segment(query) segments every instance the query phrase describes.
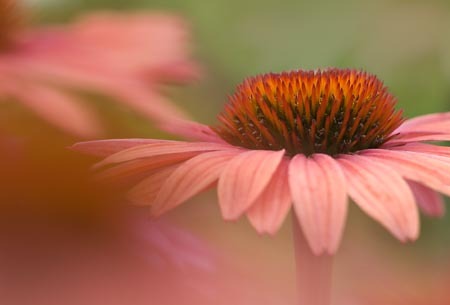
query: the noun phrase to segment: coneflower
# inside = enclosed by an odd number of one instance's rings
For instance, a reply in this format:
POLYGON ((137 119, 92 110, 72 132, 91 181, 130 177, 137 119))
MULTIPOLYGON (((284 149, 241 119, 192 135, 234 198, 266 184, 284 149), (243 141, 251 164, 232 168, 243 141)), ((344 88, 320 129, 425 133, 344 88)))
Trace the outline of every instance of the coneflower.
POLYGON ((111 140, 77 143, 75 149, 107 157, 96 167, 110 166, 100 174, 104 177, 131 178, 142 180, 130 191, 130 200, 136 203, 149 205, 152 215, 158 216, 208 188, 217 185, 220 208, 225 220, 234 220, 245 214, 258 232, 275 234, 293 205, 294 209, 294 238, 298 266, 299 294, 301 304, 309 305, 328 304, 331 278, 331 258, 338 249, 345 223, 349 196, 366 213, 380 223, 403 243, 418 238, 419 222, 417 203, 428 214, 441 215, 443 211, 442 199, 435 191, 450 194, 450 148, 422 143, 426 141, 450 139, 450 113, 428 115, 405 121, 400 111, 395 110, 396 100, 375 76, 356 70, 327 69, 312 71, 296 71, 277 74, 267 74, 247 79, 240 85, 219 117, 219 124, 211 127, 189 122, 172 122, 171 130, 197 140, 188 142, 148 139, 111 140))
POLYGON ((71 134, 84 138, 98 137, 102 132, 100 121, 89 106, 71 91, 80 90, 91 92, 114 99, 137 111, 157 123, 176 117, 186 117, 184 113, 172 104, 162 93, 160 89, 161 85, 170 82, 191 81, 199 76, 199 67, 189 56, 188 48, 190 40, 189 27, 185 21, 178 16, 161 13, 146 12, 131 14, 123 14, 111 12, 99 12, 86 15, 67 25, 35 26, 27 23, 24 17, 29 12, 15 0, 0 0, 0 102, 9 101, 17 102, 29 109, 48 122, 71 134))

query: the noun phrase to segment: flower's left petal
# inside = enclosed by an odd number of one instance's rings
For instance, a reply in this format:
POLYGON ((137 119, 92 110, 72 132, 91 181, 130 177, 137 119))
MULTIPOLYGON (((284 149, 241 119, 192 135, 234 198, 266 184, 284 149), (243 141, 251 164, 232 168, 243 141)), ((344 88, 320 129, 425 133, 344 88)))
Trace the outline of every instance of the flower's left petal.
POLYGON ((151 173, 148 177, 143 180, 129 191, 127 198, 130 202, 136 205, 148 206, 151 205, 157 196, 162 186, 170 175, 174 172, 179 165, 175 164, 170 166, 165 167, 151 173))
POLYGON ((128 149, 136 146, 140 146, 146 144, 166 142, 166 140, 148 139, 112 139, 108 140, 99 140, 93 141, 79 142, 71 146, 70 148, 77 151, 91 155, 102 157, 106 157, 120 151, 128 149))
POLYGON ((180 120, 171 120, 164 123, 160 123, 159 126, 162 129, 166 131, 183 137, 190 140, 220 143, 225 143, 209 126, 201 124, 196 122, 183 120, 179 119, 180 120))
POLYGON ((290 209, 292 201, 289 189, 288 178, 288 168, 289 164, 288 160, 282 160, 277 170, 266 188, 247 212, 247 216, 249 220, 259 233, 265 233, 274 234, 277 232, 290 209))
POLYGON ((294 208, 300 224, 307 240, 314 254, 319 255, 326 253, 330 254, 334 254, 339 244, 342 234, 345 222, 347 211, 347 186, 345 177, 338 163, 332 157, 322 154, 316 154, 308 158, 302 155, 297 155, 291 160, 289 168, 289 182, 290 190, 294 203, 294 208))
POLYGON ((154 143, 146 144, 134 147, 121 151, 109 156, 94 166, 98 168, 113 163, 119 163, 144 158, 148 158, 168 154, 173 154, 197 152, 199 153, 207 151, 223 150, 236 149, 236 148, 230 145, 224 145, 215 143, 197 142, 167 141, 154 143))
POLYGON ((219 178, 218 189, 219 202, 223 217, 227 220, 235 220, 251 206, 268 185, 280 163, 284 155, 284 150, 278 151, 255 150, 253 151, 247 151, 243 152, 229 162, 219 178))
POLYGON ((152 215, 158 216, 184 202, 204 190, 216 181, 222 172, 227 162, 237 155, 240 151, 216 151, 201 154, 181 164, 167 179, 163 184, 159 193, 152 205, 152 215))
POLYGON ((444 201, 441 195, 437 192, 419 183, 412 181, 407 181, 416 199, 416 201, 419 206, 424 214, 433 217, 442 217, 445 212, 445 208, 444 201))
POLYGON ((380 223, 401 241, 414 240, 418 237, 419 229, 419 221, 418 210, 411 190, 403 178, 398 173, 375 158, 355 155, 341 155, 338 160, 343 169, 348 182, 349 190, 349 194, 360 207, 365 212, 380 223))

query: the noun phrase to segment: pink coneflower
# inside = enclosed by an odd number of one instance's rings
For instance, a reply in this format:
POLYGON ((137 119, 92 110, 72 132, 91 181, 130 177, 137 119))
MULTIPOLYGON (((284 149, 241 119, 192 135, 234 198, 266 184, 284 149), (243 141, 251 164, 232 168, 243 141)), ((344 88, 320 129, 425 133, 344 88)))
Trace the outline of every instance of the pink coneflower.
POLYGON ((131 190, 130 201, 150 206, 152 215, 158 216, 208 188, 217 184, 220 209, 225 220, 235 220, 245 214, 258 232, 275 234, 293 205, 295 213, 294 229, 299 270, 300 296, 304 305, 328 304, 330 258, 338 248, 344 227, 349 196, 366 213, 380 223, 403 243, 418 238, 419 229, 418 204, 428 214, 441 215, 443 211, 442 199, 435 191, 450 194, 450 148, 422 143, 426 141, 450 139, 450 113, 432 114, 405 121, 400 111, 395 111, 396 100, 375 76, 356 70, 327 69, 322 71, 296 71, 278 74, 267 74, 247 79, 240 85, 219 117, 219 124, 213 127, 192 123, 174 125, 173 129, 198 140, 193 142, 135 139, 86 142, 75 145, 76 149, 107 157, 95 167, 111 166, 100 175, 105 177, 128 178, 141 181, 131 190))
POLYGON ((187 48, 189 40, 188 27, 180 17, 159 13, 149 13, 123 14, 103 12, 88 15, 69 25, 32 27, 27 27, 23 15, 23 11, 16 0, 0 0, 0 101, 11 100, 19 102, 47 121, 72 134, 84 137, 98 136, 101 131, 101 126, 90 108, 68 89, 85 90, 106 96, 133 108, 154 121, 169 120, 175 116, 183 118, 184 114, 171 104, 160 91, 161 85, 167 82, 178 82, 191 80, 198 76, 198 68, 188 56, 187 48))

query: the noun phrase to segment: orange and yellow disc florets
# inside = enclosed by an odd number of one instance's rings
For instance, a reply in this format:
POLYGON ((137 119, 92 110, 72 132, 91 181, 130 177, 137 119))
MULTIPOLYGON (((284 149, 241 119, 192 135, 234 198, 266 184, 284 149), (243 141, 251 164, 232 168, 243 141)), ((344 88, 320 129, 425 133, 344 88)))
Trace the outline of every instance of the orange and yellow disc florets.
POLYGON ((389 139, 390 135, 403 121, 401 111, 395 111, 396 101, 381 81, 374 76, 364 72, 355 70, 328 69, 321 71, 294 71, 277 74, 271 73, 249 78, 237 87, 235 94, 231 96, 224 110, 218 117, 220 124, 213 128, 219 136, 230 144, 251 149, 272 150, 285 149, 288 155, 322 153, 332 155, 355 152, 362 149, 378 147, 389 139))

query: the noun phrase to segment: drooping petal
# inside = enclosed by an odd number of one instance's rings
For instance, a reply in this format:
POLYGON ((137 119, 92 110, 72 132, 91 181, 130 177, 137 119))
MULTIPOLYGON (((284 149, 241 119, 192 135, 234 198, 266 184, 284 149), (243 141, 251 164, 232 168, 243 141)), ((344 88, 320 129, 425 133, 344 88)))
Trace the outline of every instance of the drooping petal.
POLYGON ((332 158, 323 154, 316 154, 312 157, 308 158, 303 155, 297 155, 291 160, 289 168, 289 185, 294 204, 294 209, 306 238, 314 254, 319 255, 326 253, 332 254, 336 251, 341 238, 345 222, 347 209, 347 187, 344 175, 338 163, 332 158))
POLYGON ((409 151, 405 151, 382 149, 371 149, 361 152, 361 155, 369 156, 373 159, 377 159, 394 170, 407 179, 421 183, 433 189, 448 195, 450 195, 450 159, 442 156, 425 153, 421 153, 409 151))
POLYGON ((240 154, 230 161, 220 176, 218 186, 218 192, 219 202, 223 217, 228 220, 235 220, 250 207, 267 186, 272 177, 279 165, 284 155, 284 150, 278 151, 255 150, 253 151, 247 151, 240 154))
POLYGON ((195 152, 188 152, 186 153, 182 153, 163 155, 153 157, 149 158, 138 159, 119 164, 112 167, 106 169, 102 171, 96 175, 97 179, 104 180, 122 181, 122 180, 130 178, 135 178, 150 172, 154 170, 184 161, 198 154, 195 152))
POLYGON ((239 151, 216 151, 214 152, 207 152, 199 155, 181 164, 166 180, 152 205, 152 214, 157 216, 175 207, 204 190, 216 181, 217 181, 227 162, 237 155, 239 151))
POLYGON ((165 167, 154 172, 130 190, 127 197, 133 204, 138 205, 151 205, 155 199, 160 190, 162 186, 170 175, 174 172, 179 165, 174 165, 165 167))
POLYGON ((128 149, 136 146, 140 146, 146 144, 167 142, 165 140, 149 139, 112 139, 110 140, 99 140, 93 141, 79 142, 70 147, 72 149, 84 153, 91 155, 102 157, 106 157, 120 151, 128 149))
POLYGON ((419 223, 418 210, 412 192, 407 184, 401 176, 385 164, 374 158, 355 155, 341 155, 338 160, 344 171, 348 184, 348 193, 364 212, 379 222, 393 234, 397 238, 402 241, 413 240, 418 237, 419 229, 419 223))
POLYGON ((268 185, 247 212, 247 217, 255 229, 260 233, 265 233, 274 234, 277 232, 290 209, 292 201, 289 189, 288 178, 288 168, 289 164, 288 160, 282 160, 277 170, 274 174, 268 185))
POLYGON ((440 194, 433 190, 419 183, 411 181, 407 181, 416 199, 416 201, 419 206, 424 213, 425 214, 432 217, 441 217, 445 212, 444 200, 440 194))
POLYGON ((191 142, 171 141, 163 141, 165 142, 152 143, 134 147, 121 151, 109 156, 102 161, 96 164, 95 167, 100 167, 108 164, 124 162, 142 158, 148 158, 161 155, 192 152, 199 152, 221 150, 237 149, 230 145, 224 145, 215 143, 199 142, 189 143, 191 142))

